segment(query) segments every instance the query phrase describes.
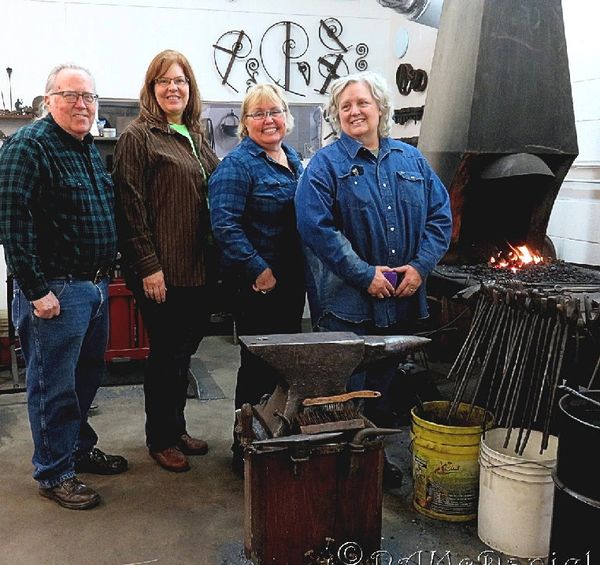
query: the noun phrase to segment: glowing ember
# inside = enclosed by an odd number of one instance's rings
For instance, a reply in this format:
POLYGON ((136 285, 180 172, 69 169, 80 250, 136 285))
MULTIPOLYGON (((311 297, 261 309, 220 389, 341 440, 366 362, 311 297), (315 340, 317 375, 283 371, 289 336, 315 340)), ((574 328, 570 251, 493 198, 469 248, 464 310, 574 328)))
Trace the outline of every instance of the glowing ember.
POLYGON ((509 244, 511 250, 507 252, 502 251, 498 252, 496 256, 489 259, 489 266, 496 268, 504 268, 512 270, 514 272, 527 266, 537 264, 543 262, 543 256, 533 254, 526 245, 514 247, 509 244))

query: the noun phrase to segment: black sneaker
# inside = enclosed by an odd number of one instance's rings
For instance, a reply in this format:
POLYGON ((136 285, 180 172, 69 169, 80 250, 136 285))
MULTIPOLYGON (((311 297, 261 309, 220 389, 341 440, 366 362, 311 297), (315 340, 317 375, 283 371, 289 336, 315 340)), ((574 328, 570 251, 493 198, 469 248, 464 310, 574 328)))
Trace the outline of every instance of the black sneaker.
POLYGON ((99 504, 101 498, 99 494, 95 491, 81 482, 75 477, 64 481, 58 485, 50 488, 40 488, 38 493, 42 496, 55 501, 61 506, 70 509, 82 510, 91 508, 99 504))
POLYGON ((106 454, 97 448, 93 448, 90 452, 77 454, 74 461, 75 471, 78 473, 91 473, 103 475, 112 475, 121 473, 127 470, 128 466, 127 460, 122 456, 106 454))

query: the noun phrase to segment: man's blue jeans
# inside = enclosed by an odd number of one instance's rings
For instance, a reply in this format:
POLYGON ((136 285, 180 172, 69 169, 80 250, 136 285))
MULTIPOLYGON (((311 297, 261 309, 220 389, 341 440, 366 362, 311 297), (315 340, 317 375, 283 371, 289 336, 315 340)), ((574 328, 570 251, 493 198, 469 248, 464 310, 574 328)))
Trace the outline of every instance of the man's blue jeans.
POLYGON ((34 446, 33 464, 35 468, 33 476, 43 488, 52 487, 75 475, 73 457, 76 452, 86 452, 92 449, 98 438, 88 421, 88 412, 105 371, 104 357, 108 336, 108 278, 98 282, 62 278, 48 281, 50 288, 60 301, 60 315, 51 319, 41 319, 34 315, 32 306, 15 281, 12 308, 13 321, 17 330, 26 365, 28 411, 34 446))

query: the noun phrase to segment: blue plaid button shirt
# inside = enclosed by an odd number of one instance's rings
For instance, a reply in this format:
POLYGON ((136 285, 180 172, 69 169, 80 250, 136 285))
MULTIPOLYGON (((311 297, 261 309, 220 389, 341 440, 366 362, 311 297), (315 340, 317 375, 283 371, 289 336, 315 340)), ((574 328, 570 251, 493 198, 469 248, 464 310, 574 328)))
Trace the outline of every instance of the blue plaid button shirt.
POLYGON ((279 266, 293 262, 302 265, 302 255, 296 225, 294 206, 294 197, 298 180, 303 170, 299 156, 294 149, 284 144, 283 147, 292 170, 280 165, 268 157, 264 149, 247 136, 225 157, 210 177, 209 186, 209 201, 213 234, 223 252, 226 265, 233 266, 251 281, 270 266, 276 273, 279 266))
POLYGON ((117 241, 113 204, 113 184, 90 134, 81 142, 58 126, 50 115, 20 129, 4 143, 0 151, 0 241, 4 247, 8 270, 14 276, 28 300, 36 300, 50 292, 45 278, 49 274, 72 274, 93 272, 100 266, 108 266, 115 260, 117 241))

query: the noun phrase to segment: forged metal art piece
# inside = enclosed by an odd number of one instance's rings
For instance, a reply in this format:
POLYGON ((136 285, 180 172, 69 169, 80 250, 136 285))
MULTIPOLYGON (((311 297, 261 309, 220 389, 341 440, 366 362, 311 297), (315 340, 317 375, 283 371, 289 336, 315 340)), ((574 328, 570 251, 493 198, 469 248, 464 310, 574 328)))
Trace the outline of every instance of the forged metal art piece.
POLYGON ((342 63, 348 75, 349 70, 342 54, 330 54, 318 58, 319 67, 318 65, 319 72, 325 79, 325 81, 319 90, 314 89, 321 94, 325 94, 332 80, 339 78, 341 76, 338 72, 338 69, 342 63), (327 69, 326 75, 322 70, 323 68, 327 69), (333 62, 329 61, 334 58, 333 62))
POLYGON ((311 76, 311 69, 310 64, 304 61, 295 64, 297 65, 299 71, 303 77, 306 85, 309 85, 311 76))
POLYGON ((251 57, 253 58, 248 59, 246 63, 246 70, 249 76, 246 82, 247 86, 248 90, 253 84, 257 84, 256 76, 260 67, 260 64, 257 58, 251 57))
POLYGON ((399 109, 395 109, 393 115, 393 120, 396 124, 403 125, 413 119, 415 123, 422 119, 424 111, 424 105, 417 107, 406 107, 399 109))
POLYGON ((328 49, 332 51, 340 51, 347 52, 351 46, 345 46, 339 38, 343 32, 343 27, 340 21, 335 18, 328 18, 324 20, 320 20, 319 37, 322 44, 328 49))
MULTIPOLYGON (((252 50, 252 42, 247 34, 242 30, 231 30, 221 35, 215 44, 213 44, 214 51, 213 53, 215 66, 218 73, 222 80, 223 85, 228 84, 235 92, 239 91, 228 81, 234 62, 238 59, 246 59, 252 50), (217 52, 223 52, 229 55, 226 71, 223 73, 220 68, 217 58, 217 52), (227 42, 233 40, 230 48, 223 45, 229 43, 227 42)), ((248 69, 248 63, 246 68, 248 69)))
MULTIPOLYGON (((290 88, 291 76, 290 70, 292 61, 299 63, 295 59, 299 59, 307 52, 309 45, 309 38, 307 33, 301 25, 291 21, 280 21, 270 26, 264 33, 260 43, 260 61, 265 72, 272 81, 281 87, 286 91, 301 96, 305 95, 290 88), (281 78, 276 78, 272 66, 269 70, 270 65, 265 62, 266 48, 266 40, 283 26, 285 33, 285 38, 281 46, 284 57, 284 74, 283 85, 281 78), (299 36, 297 39, 293 36, 299 36)), ((298 64, 298 69, 305 81, 306 78, 298 64)), ((308 63, 301 61, 300 64, 308 65, 308 63)))
POLYGON ((415 69, 408 63, 399 64, 396 74, 396 84, 401 95, 408 95, 413 90, 416 92, 421 92, 425 91, 428 81, 428 77, 427 72, 421 69, 415 69))
POLYGON ((355 62, 355 66, 358 71, 366 71, 368 67, 368 63, 365 59, 369 52, 368 46, 364 43, 360 43, 355 48, 356 52, 359 56, 355 62))

